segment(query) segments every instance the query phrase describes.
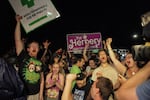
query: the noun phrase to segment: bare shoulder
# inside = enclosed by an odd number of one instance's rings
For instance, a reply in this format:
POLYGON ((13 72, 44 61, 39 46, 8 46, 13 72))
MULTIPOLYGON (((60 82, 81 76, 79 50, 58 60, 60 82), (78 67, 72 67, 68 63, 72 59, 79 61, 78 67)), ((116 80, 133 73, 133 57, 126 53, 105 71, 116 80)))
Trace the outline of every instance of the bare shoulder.
POLYGON ((62 78, 64 78, 64 75, 61 73, 59 73, 59 76, 62 78))
POLYGON ((52 73, 49 73, 45 76, 47 77, 51 77, 52 73))

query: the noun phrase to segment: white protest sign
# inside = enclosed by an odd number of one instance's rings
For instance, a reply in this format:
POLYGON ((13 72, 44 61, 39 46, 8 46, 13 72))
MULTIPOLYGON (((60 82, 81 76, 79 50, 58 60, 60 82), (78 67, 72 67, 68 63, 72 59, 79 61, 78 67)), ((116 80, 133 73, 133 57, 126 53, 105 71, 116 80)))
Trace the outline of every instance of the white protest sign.
POLYGON ((16 14, 20 14, 18 15, 22 16, 21 25, 22 23, 24 30, 25 28, 26 33, 28 33, 33 30, 44 24, 57 18, 61 16, 60 15, 59 13, 53 4, 50 0, 9 0, 10 3, 16 14))

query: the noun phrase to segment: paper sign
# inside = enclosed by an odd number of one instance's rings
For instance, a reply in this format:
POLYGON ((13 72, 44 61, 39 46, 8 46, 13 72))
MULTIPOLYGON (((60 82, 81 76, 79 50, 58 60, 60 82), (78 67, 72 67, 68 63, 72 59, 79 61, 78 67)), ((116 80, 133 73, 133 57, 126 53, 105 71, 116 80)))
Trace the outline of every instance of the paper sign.
POLYGON ((50 0, 9 0, 9 1, 15 12, 17 14, 21 16, 22 16, 21 25, 22 23, 24 30, 25 28, 26 33, 28 33, 33 30, 44 24, 57 18, 61 16, 60 15, 59 13, 53 4, 50 0))

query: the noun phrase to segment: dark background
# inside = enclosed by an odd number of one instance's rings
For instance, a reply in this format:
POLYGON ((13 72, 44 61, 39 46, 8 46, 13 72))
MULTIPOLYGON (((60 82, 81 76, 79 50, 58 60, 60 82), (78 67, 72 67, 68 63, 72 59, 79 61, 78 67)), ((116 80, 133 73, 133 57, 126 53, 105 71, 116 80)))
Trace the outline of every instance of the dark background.
MULTIPOLYGON (((53 51, 61 47, 66 49, 66 34, 76 33, 80 33, 101 32, 102 36, 102 39, 106 39, 108 37, 112 37, 113 39, 113 47, 116 48, 130 48, 133 44, 142 42, 140 41, 142 40, 133 40, 130 36, 134 33, 142 34, 142 30, 140 16, 146 12, 150 11, 150 4, 149 0, 146 1, 142 0, 135 1, 131 0, 130 1, 124 0, 117 1, 115 0, 52 0, 52 1, 59 13, 60 13, 61 17, 50 22, 38 28, 26 35, 24 30, 22 28, 22 33, 26 36, 33 37, 40 40, 41 41, 45 38, 47 38, 52 42, 51 47, 52 51, 53 51)), ((4 54, 5 53, 14 46, 14 38, 13 36, 16 22, 15 19, 15 14, 11 6, 7 0, 2 0, 1 3, 0 11, 1 13, 0 17, 1 21, 0 24, 1 28, 0 31, 0 54, 4 54)))

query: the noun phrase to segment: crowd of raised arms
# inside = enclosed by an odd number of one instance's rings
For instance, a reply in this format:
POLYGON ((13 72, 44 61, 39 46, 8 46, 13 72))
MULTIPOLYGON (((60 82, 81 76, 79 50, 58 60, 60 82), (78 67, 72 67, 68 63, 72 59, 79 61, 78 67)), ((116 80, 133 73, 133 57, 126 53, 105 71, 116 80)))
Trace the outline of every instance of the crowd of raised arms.
POLYGON ((113 39, 110 37, 103 41, 103 48, 99 49, 96 53, 88 50, 90 44, 85 44, 85 47, 81 54, 76 54, 72 52, 68 52, 60 47, 56 51, 52 52, 52 48, 50 48, 51 42, 50 40, 46 39, 41 43, 33 39, 23 38, 21 34, 21 25, 20 21, 22 17, 16 14, 16 26, 14 32, 14 37, 15 47, 13 52, 9 52, 0 58, 0 69, 2 73, 0 75, 0 98, 3 98, 3 100, 150 100, 150 94, 149 96, 150 88, 150 78, 149 80, 150 72, 150 63, 148 60, 142 67, 138 65, 137 61, 133 60, 133 55, 131 52, 127 52, 125 58, 122 60, 119 59, 120 55, 115 52, 112 47, 113 39), (11 59, 11 55, 14 54, 14 55, 11 59))

